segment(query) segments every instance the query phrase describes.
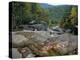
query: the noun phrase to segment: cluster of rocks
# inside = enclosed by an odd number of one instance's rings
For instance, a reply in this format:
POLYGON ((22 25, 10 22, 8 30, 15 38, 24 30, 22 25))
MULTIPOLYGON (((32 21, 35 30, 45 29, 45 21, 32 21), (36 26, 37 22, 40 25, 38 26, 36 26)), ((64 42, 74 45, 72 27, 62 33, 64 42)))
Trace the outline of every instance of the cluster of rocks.
POLYGON ((49 56, 53 56, 64 55, 77 54, 77 46, 78 48, 77 43, 78 43, 77 38, 79 37, 69 34, 65 34, 67 33, 63 34, 55 39, 55 37, 50 37, 50 34, 49 33, 44 31, 38 32, 27 32, 21 31, 19 32, 13 32, 12 35, 12 58, 18 58, 33 57, 38 57, 49 56))

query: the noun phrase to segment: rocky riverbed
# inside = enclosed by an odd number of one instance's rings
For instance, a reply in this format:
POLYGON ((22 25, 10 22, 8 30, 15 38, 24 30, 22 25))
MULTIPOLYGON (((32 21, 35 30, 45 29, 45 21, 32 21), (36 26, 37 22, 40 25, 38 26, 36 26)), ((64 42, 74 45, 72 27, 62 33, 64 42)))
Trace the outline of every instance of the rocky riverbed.
POLYGON ((45 31, 35 32, 37 31, 32 32, 26 31, 19 31, 17 32, 12 32, 12 58, 19 58, 32 57, 36 57, 51 56, 55 56, 64 55, 68 55, 77 54, 78 44, 78 36, 76 35, 74 35, 67 33, 62 34, 56 37, 52 37, 49 32, 45 31))

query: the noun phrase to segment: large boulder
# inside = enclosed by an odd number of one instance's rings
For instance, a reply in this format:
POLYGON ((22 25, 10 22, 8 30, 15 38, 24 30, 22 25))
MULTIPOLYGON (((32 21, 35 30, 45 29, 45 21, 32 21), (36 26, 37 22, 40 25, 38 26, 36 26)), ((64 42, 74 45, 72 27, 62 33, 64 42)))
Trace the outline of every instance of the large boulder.
MULTIPOLYGON (((57 46, 56 50, 58 50, 62 55, 72 53, 72 55, 74 50, 78 48, 78 36, 76 36, 69 34, 64 34, 62 35, 61 36, 57 38, 55 42, 57 43, 56 48, 57 46)), ((76 50, 76 51, 77 51, 78 50, 76 50)))
POLYGON ((22 47, 26 44, 24 43, 28 41, 28 39, 23 35, 17 34, 19 35, 15 34, 12 34, 12 47, 22 47))

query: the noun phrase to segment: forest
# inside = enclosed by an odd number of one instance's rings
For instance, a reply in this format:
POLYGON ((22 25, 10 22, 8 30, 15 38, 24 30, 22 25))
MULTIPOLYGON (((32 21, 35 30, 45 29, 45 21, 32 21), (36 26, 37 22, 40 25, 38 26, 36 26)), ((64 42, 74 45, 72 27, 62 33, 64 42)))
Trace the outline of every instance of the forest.
POLYGON ((46 23, 49 28, 53 26, 56 26, 57 25, 64 29, 72 29, 76 26, 78 26, 78 13, 77 15, 78 11, 78 7, 75 5, 60 5, 54 6, 46 4, 40 3, 41 4, 37 3, 30 3, 22 2, 24 3, 20 2, 13 2, 11 6, 12 8, 12 15, 11 13, 12 21, 12 30, 14 30, 18 29, 20 25, 24 25, 28 24, 32 21, 37 21, 34 23, 40 24, 38 23, 42 23, 42 21, 46 23))

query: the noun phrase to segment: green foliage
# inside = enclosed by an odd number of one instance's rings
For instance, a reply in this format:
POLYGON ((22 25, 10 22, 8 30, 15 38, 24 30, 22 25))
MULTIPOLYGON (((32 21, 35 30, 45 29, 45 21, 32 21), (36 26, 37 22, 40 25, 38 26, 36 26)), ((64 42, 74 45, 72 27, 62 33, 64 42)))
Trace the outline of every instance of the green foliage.
POLYGON ((60 25, 60 27, 64 28, 68 29, 66 28, 71 28, 73 26, 78 24, 78 20, 76 19, 78 19, 77 14, 77 7, 75 6, 67 6, 69 5, 65 6, 67 5, 61 6, 52 6, 47 8, 43 8, 41 5, 41 4, 36 3, 32 3, 20 2, 12 2, 12 23, 13 29, 14 29, 20 25, 29 24, 29 22, 34 21, 34 20, 38 23, 40 23, 42 21, 46 22, 48 26, 49 27, 57 25, 60 25))
POLYGON ((40 4, 34 3, 18 2, 12 2, 12 22, 13 20, 12 24, 13 28, 20 25, 25 24, 29 24, 30 21, 35 20, 36 22, 45 21, 45 23, 48 19, 47 11, 40 6, 40 4))
POLYGON ((60 25, 60 27, 67 29, 71 29, 77 25, 78 25, 78 21, 77 12, 77 6, 72 6, 70 12, 70 14, 66 16, 69 16, 63 19, 65 20, 61 20, 60 25))

